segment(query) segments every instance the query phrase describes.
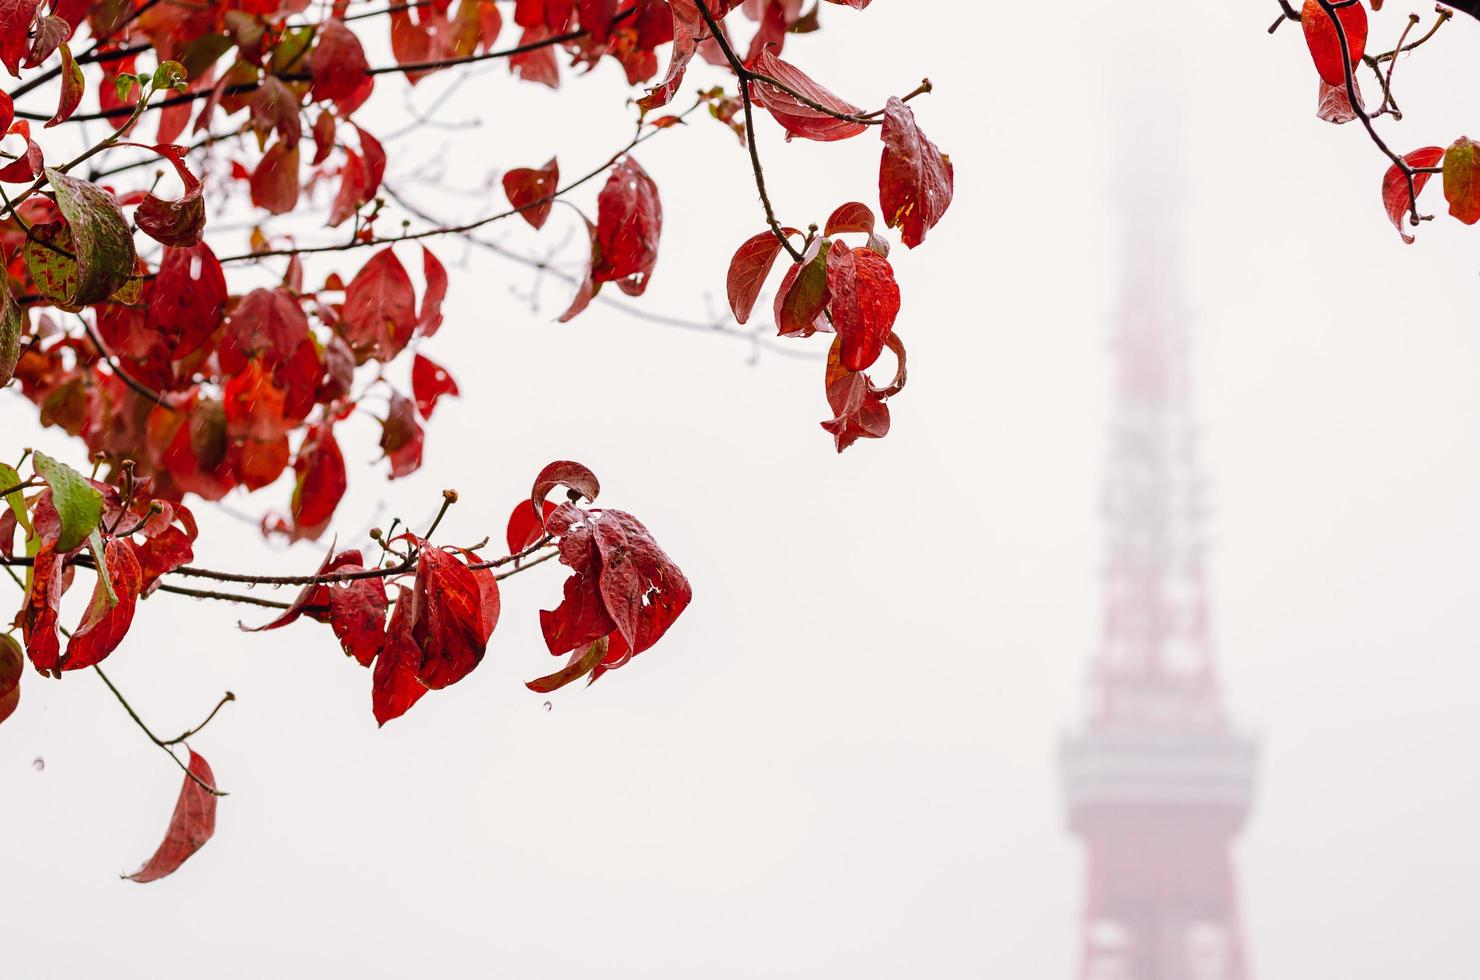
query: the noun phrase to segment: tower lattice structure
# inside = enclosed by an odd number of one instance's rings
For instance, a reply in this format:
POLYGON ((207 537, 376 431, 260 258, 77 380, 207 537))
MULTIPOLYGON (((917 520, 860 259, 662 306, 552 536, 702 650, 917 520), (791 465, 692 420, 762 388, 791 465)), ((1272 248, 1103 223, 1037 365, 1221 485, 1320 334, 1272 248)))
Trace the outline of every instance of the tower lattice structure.
POLYGON ((1179 298, 1170 288, 1172 259, 1143 228, 1125 248, 1127 270, 1113 348, 1116 369, 1113 418, 1103 504, 1106 529, 1102 639, 1091 666, 1086 716, 1078 730, 1063 740, 1060 757, 1069 828, 1085 846, 1086 866, 1079 975, 1082 980, 1251 980, 1231 848, 1252 806, 1257 746, 1230 727, 1214 661, 1204 563, 1205 483, 1196 463, 1197 433, 1191 416, 1187 330, 1179 298))

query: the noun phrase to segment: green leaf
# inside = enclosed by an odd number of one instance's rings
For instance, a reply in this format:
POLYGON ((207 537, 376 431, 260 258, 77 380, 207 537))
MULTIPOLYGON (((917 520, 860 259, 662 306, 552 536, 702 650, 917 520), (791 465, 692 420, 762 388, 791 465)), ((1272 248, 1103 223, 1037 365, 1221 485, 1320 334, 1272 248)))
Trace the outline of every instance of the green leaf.
POLYGON ((133 88, 138 84, 138 79, 130 73, 120 73, 115 79, 115 92, 120 103, 127 103, 133 88))
POLYGON ((270 71, 275 74, 291 71, 303 57, 315 34, 314 28, 305 26, 286 30, 273 51, 270 63, 270 71))
POLYGON ((179 61, 167 60, 160 63, 153 74, 152 80, 153 86, 156 90, 181 88, 187 80, 187 70, 179 61))
POLYGON ((35 472, 46 481, 52 491, 52 502, 58 514, 60 526, 55 549, 58 553, 70 552, 80 546, 98 526, 102 515, 103 496, 76 470, 38 451, 33 454, 35 472))
POLYGON ((77 289, 78 272, 70 230, 59 222, 42 225, 34 225, 25 245, 25 258, 28 272, 38 292, 44 297, 62 309, 72 312, 79 311, 83 306, 70 302, 77 289))
POLYGON ((8 385, 13 376, 20 352, 20 337, 27 319, 13 298, 8 285, 8 276, 0 271, 0 389, 8 385))
POLYGON ((98 529, 94 528, 88 535, 88 543, 94 559, 99 580, 103 586, 106 598, 106 608, 112 608, 118 604, 118 598, 111 581, 111 575, 107 566, 105 548, 98 529))
POLYGON ((77 263, 77 279, 75 293, 68 298, 72 305, 82 306, 106 299, 124 285, 134 270, 136 256, 130 230, 115 199, 96 184, 46 168, 46 177, 54 190, 58 206, 68 223, 77 263))
MULTIPOLYGON (((16 490, 6 496, 6 500, 17 522, 29 535, 33 530, 26 509, 22 490, 16 490)), ((15 468, 5 463, 0 463, 0 489, 18 486, 23 482, 15 468)))

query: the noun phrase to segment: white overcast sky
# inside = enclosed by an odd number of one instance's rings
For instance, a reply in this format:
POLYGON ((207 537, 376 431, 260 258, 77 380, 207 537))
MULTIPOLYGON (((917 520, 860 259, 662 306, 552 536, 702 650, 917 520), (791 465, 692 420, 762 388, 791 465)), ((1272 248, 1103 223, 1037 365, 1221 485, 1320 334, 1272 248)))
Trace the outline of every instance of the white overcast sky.
MULTIPOLYGON (((353 481, 338 524, 342 539, 391 512, 423 520, 449 485, 463 494, 444 526, 451 541, 498 535, 510 507, 549 458, 579 458, 600 473, 605 503, 637 513, 694 581, 696 602, 659 646, 596 686, 543 700, 520 683, 549 669, 535 614, 560 594, 553 566, 506 583, 503 620, 480 670, 380 731, 369 714, 369 679, 316 623, 258 636, 235 632, 239 610, 161 595, 145 603, 109 670, 158 729, 183 730, 228 687, 240 696, 195 743, 232 795, 221 803, 217 837, 173 878, 143 887, 122 881, 159 843, 180 779, 92 677, 26 678, 21 709, 0 731, 0 938, 6 978, 183 977, 1068 978, 1073 970, 1082 858, 1063 830, 1053 753, 1077 716, 1082 679, 1098 635, 1101 481, 1121 243, 1111 191, 1118 170, 1160 153, 1174 124, 1182 179, 1149 222, 1181 242, 1204 466, 1213 481, 1210 560, 1217 645, 1233 713, 1264 745, 1259 799, 1238 853, 1253 962, 1261 977, 1471 980, 1480 885, 1480 798, 1472 768, 1480 737, 1480 464, 1480 237, 1446 217, 1403 247, 1377 200, 1383 162, 1359 130, 1317 122, 1315 80, 1296 27, 1265 35, 1275 4, 1020 5, 881 0, 865 13, 827 6, 824 31, 788 47, 788 57, 841 94, 869 107, 930 75, 938 91, 917 103, 921 125, 957 165, 956 205, 919 251, 896 251, 911 372, 889 437, 835 456, 823 431, 822 366, 731 340, 642 323, 600 305, 562 326, 563 286, 547 283, 532 306, 528 271, 453 243, 438 247, 453 272, 446 327, 424 349, 454 372, 464 397, 438 406, 421 473, 386 485, 370 425, 342 433, 353 481)), ((498 203, 477 189, 491 169, 561 160, 567 174, 590 168, 627 136, 620 75, 610 63, 551 97, 490 69, 456 92, 442 117, 483 120, 479 130, 425 131, 393 145, 392 175, 418 200, 447 213, 476 214, 498 203)), ((744 153, 723 127, 702 119, 639 150, 666 203, 665 247, 644 308, 702 319, 721 312, 728 255, 761 225, 744 153)), ((1472 79, 1480 25, 1462 19, 1398 71, 1401 148, 1448 142, 1476 122, 1472 79)), ((768 118, 759 133, 782 220, 803 225, 846 199, 876 200, 877 139, 783 145, 768 118)), ((217 514, 200 541, 202 565, 307 570, 319 550, 267 551, 249 526, 217 514)), ((7 394, 11 445, 67 446, 7 394)), ((510 247, 539 250, 564 241, 574 219, 561 209, 541 237, 506 228, 510 247)), ((405 116, 398 88, 384 83, 364 121, 387 133, 405 116)), ((230 504, 253 515, 287 500, 287 485, 230 504)), ((1390 2, 1373 35, 1390 42, 1408 8, 1390 2)), ((425 106, 447 82, 431 78, 413 96, 425 106)))

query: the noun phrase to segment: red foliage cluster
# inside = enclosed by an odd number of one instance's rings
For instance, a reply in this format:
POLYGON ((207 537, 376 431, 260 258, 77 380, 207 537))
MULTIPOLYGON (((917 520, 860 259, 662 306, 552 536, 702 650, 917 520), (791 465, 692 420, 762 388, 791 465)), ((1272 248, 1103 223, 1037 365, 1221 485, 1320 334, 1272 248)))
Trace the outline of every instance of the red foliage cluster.
MULTIPOLYGON (((1373 126, 1373 121, 1384 114, 1401 119, 1391 87, 1396 59, 1427 41, 1453 15, 1449 7, 1439 6, 1433 27, 1417 41, 1404 43, 1420 18, 1409 14, 1406 26, 1393 49, 1374 56, 1368 53, 1369 25, 1367 10, 1359 0, 1306 0, 1298 16, 1319 81, 1318 117, 1338 125, 1360 119, 1374 142, 1392 163, 1382 178, 1381 195, 1384 210, 1406 244, 1416 240, 1404 225, 1415 226, 1433 216, 1419 213, 1418 196, 1433 175, 1441 175, 1450 214, 1466 224, 1480 222, 1480 155, 1474 142, 1462 135, 1447 147, 1428 146, 1401 155, 1391 150, 1373 126), (1370 110, 1364 102, 1355 71, 1364 65, 1370 66, 1384 94, 1378 110, 1370 110)), ((1370 0, 1373 11, 1381 9, 1381 0, 1370 0)))
MULTIPOLYGON (((871 113, 837 96, 780 56, 792 37, 818 31, 824 3, 788 0, 429 0, 364 9, 347 1, 247 0, 199 4, 135 0, 0 0, 0 66, 20 81, 0 96, 0 382, 33 404, 42 423, 78 437, 95 465, 90 475, 38 452, 0 466, 0 563, 26 570, 15 640, 0 634, 0 722, 17 710, 24 658, 46 677, 101 665, 129 636, 140 601, 162 591, 280 609, 265 631, 306 619, 327 625, 348 657, 369 670, 373 715, 381 725, 477 668, 500 616, 499 579, 556 557, 569 571, 561 599, 539 615, 548 650, 568 662, 527 686, 541 693, 621 667, 663 636, 691 601, 691 585, 635 516, 594 506, 597 479, 579 463, 551 463, 509 517, 505 556, 433 543, 434 531, 372 534, 374 553, 335 546, 311 575, 259 575, 194 567, 197 528, 187 498, 211 501, 293 483, 284 514, 263 520, 263 533, 316 541, 329 529, 350 482, 340 424, 356 413, 376 417, 389 478, 415 473, 424 458, 427 420, 459 384, 425 349, 442 325, 450 277, 427 241, 518 215, 540 230, 557 200, 604 175, 585 222, 591 256, 562 321, 578 316, 608 282, 630 297, 643 296, 659 263, 664 221, 659 186, 631 151, 702 108, 740 137, 770 226, 735 253, 727 285, 737 321, 748 320, 781 253, 790 258, 772 304, 781 337, 834 333, 824 384, 837 449, 888 432, 888 400, 905 385, 904 347, 893 329, 902 304, 883 227, 918 247, 952 202, 952 164, 919 129, 908 101, 930 90, 929 82, 871 113), (503 59, 515 79, 551 87, 610 58, 639 87, 637 135, 592 173, 564 180, 556 159, 502 175, 509 211, 464 225, 386 230, 387 147, 355 117, 380 83, 422 80, 476 61, 503 59), (837 207, 821 233, 783 226, 774 216, 753 131, 758 107, 790 138, 835 142, 880 129, 879 210, 853 202, 837 207), (725 69, 732 87, 711 87, 685 112, 661 114, 699 61, 725 69), (229 200, 251 208, 256 222, 240 252, 216 233, 215 208, 229 200), (292 603, 178 583, 301 585, 292 603), (62 602, 79 569, 92 576, 90 599, 78 622, 62 622, 62 602), (886 348, 897 358, 893 381, 881 388, 867 374, 886 348), (334 239, 303 245, 303 217, 318 212, 334 239), (392 63, 371 63, 367 31, 388 39, 392 63), (250 264, 271 272, 240 283, 231 271, 250 264), (292 213, 301 220, 292 235, 269 219, 292 213), (754 25, 744 45, 735 38, 743 17, 754 25)), ((171 741, 147 734, 186 774, 167 839, 134 881, 169 875, 213 834, 217 787, 203 757, 176 753, 204 724, 171 741)), ((826 0, 861 11, 870 0, 826 0)))

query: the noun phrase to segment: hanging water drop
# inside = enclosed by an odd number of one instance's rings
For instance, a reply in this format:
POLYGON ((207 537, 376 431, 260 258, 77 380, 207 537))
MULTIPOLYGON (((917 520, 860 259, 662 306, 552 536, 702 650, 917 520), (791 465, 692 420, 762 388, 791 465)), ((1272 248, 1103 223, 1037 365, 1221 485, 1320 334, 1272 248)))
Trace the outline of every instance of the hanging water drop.
POLYGON ((549 711, 552 709, 552 702, 546 700, 543 704, 544 710, 549 711))
POLYGON ((34 771, 41 772, 45 769, 45 760, 41 757, 36 757, 32 764, 34 771))

